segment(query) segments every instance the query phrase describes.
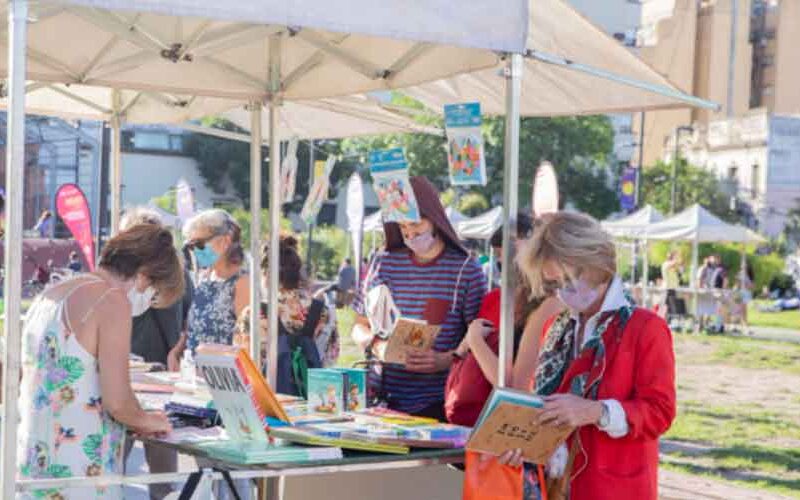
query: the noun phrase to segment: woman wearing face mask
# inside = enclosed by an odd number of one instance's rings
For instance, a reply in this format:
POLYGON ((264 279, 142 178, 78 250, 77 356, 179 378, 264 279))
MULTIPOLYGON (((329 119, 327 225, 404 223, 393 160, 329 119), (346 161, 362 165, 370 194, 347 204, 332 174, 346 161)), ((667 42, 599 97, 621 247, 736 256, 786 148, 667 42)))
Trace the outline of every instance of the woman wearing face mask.
POLYGON ((455 351, 463 339, 468 326, 476 317, 486 289, 486 282, 480 266, 460 244, 440 202, 438 192, 428 180, 422 177, 412 177, 411 184, 420 209, 421 221, 416 223, 389 223, 384 226, 386 241, 385 251, 375 256, 364 284, 353 306, 359 315, 352 333, 354 340, 371 355, 379 350, 382 342, 371 329, 366 304, 367 294, 381 286, 388 293, 402 317, 422 320, 442 327, 432 350, 411 352, 404 365, 375 365, 375 369, 370 373, 369 384, 372 394, 391 409, 444 420, 444 386, 455 351))
MULTIPOLYGON (((156 296, 159 305, 168 306, 182 296, 184 286, 183 271, 169 231, 154 225, 143 224, 133 226, 114 237, 104 246, 97 271, 54 285, 37 298, 26 316, 23 334, 22 376, 19 406, 21 416, 17 463, 20 476, 26 478, 54 478, 121 474, 123 443, 126 426, 137 433, 151 435, 169 432, 171 428, 164 412, 143 412, 132 391, 128 371, 133 309, 132 304, 149 303, 156 296)), ((64 488, 54 493, 61 498, 74 499, 97 498, 123 498, 120 487, 92 488, 64 488)), ((45 492, 31 491, 21 496, 35 498, 45 492)))
MULTIPOLYGON (((649 310, 635 307, 623 291, 622 281, 616 274, 615 246, 594 218, 574 213, 559 213, 544 218, 518 260, 535 294, 554 289, 568 310, 548 322, 535 377, 535 391, 546 400, 541 423, 572 426, 576 429, 561 450, 554 455, 547 467, 549 477, 560 477, 560 488, 571 499, 620 499, 657 500, 658 439, 669 428, 675 415, 674 357, 671 332, 665 322, 649 310)), ((511 450, 501 457, 501 461, 515 465, 521 464, 521 451, 511 450)))
MULTIPOLYGON (((247 274, 242 268, 244 253, 241 242, 241 229, 232 217, 224 210, 214 209, 199 213, 187 222, 184 228, 187 248, 191 249, 196 264, 199 268, 195 278, 195 290, 187 321, 188 331, 188 339, 184 338, 192 352, 202 343, 232 344, 238 318, 248 304, 250 291, 247 274)), ((182 350, 183 344, 177 349, 182 350)))

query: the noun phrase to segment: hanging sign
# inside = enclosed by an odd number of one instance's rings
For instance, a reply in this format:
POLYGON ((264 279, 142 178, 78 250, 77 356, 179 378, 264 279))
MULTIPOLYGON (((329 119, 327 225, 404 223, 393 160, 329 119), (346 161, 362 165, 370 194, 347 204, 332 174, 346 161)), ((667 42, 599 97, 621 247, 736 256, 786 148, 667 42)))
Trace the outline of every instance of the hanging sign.
POLYGON ((621 176, 619 197, 621 209, 626 212, 630 212, 635 209, 635 195, 636 183, 637 169, 629 167, 625 169, 621 176))
POLYGON ((294 136, 289 142, 286 153, 281 164, 281 197, 282 203, 290 203, 294 200, 296 188, 296 181, 298 165, 297 155, 298 139, 294 136))
POLYGON ((56 193, 56 209, 59 216, 64 222, 79 245, 90 270, 95 271, 95 244, 92 236, 91 217, 89 206, 85 194, 77 185, 70 183, 60 186, 56 193))
POLYGON ((534 182, 532 197, 532 204, 534 215, 538 217, 544 214, 557 212, 559 203, 558 180, 554 169, 551 163, 546 161, 541 163, 537 170, 534 182))
POLYGON ((301 219, 308 225, 313 224, 316 220, 322 205, 326 201, 329 188, 329 176, 336 162, 336 157, 331 155, 324 161, 317 161, 315 164, 315 169, 319 169, 309 193, 302 208, 300 215, 301 219))
POLYGON ((448 144, 447 150, 450 179, 452 185, 486 185, 487 180, 481 126, 482 120, 479 103, 445 105, 444 109, 446 132, 448 144))
MULTIPOLYGON (((353 253, 352 251, 353 262, 356 269, 360 269, 363 232, 364 210, 364 204, 363 185, 360 174, 356 172, 351 175, 348 183, 347 196, 347 208, 348 228, 351 234, 353 253)), ((356 290, 360 285, 359 278, 360 273, 356 273, 356 290)))
POLYGON ((181 178, 178 182, 176 188, 176 209, 178 217, 184 222, 191 218, 194 214, 195 210, 194 205, 194 195, 191 187, 185 179, 181 178))
POLYGON ((373 179, 373 183, 383 215, 383 222, 418 222, 420 218, 418 205, 409 179, 407 162, 402 147, 386 150, 370 152, 369 159, 370 170, 373 179))

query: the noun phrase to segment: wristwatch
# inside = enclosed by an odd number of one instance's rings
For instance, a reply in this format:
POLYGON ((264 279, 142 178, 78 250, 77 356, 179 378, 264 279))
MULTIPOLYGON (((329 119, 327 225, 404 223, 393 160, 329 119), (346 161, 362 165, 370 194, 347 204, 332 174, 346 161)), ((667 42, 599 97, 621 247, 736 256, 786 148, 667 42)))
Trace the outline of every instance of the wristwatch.
POLYGON ((610 423, 610 412, 609 405, 605 401, 601 401, 602 408, 602 412, 600 418, 598 419, 597 426, 598 428, 603 429, 607 428, 610 423))

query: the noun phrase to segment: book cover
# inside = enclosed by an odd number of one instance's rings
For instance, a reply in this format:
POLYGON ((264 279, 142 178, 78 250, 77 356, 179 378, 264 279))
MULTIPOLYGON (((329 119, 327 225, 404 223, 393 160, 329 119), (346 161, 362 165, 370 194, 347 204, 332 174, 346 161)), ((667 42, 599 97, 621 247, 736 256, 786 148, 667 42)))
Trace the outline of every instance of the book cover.
POLYGON ((347 439, 340 437, 331 437, 324 431, 314 432, 308 427, 299 428, 295 427, 279 427, 275 428, 270 428, 269 434, 273 437, 295 443, 316 446, 339 447, 345 449, 395 454, 407 454, 411 451, 408 446, 389 444, 375 443, 367 440, 351 439, 347 439))
POLYGON ((567 439, 573 428, 566 426, 540 425, 537 420, 543 409, 543 401, 537 396, 507 389, 495 389, 484 409, 466 445, 466 449, 499 455, 510 449, 521 449, 525 460, 531 463, 542 464, 547 462, 559 445, 567 439))
POLYGON ((445 105, 444 109, 446 132, 448 144, 448 162, 451 184, 455 186, 462 185, 486 185, 487 179, 484 149, 481 127, 482 121, 480 103, 472 103, 445 105))
POLYGON ((385 350, 382 358, 384 362, 404 365, 406 361, 406 357, 408 352, 413 349, 428 350, 432 349, 441 327, 436 325, 430 325, 423 321, 401 317, 398 320, 394 330, 385 346, 385 350))
POLYGON ((345 409, 345 388, 346 374, 339 370, 319 368, 319 369, 308 369, 308 413, 318 413, 339 414, 345 409))
POLYGON ((373 180, 373 186, 377 195, 383 216, 384 222, 416 222, 420 220, 420 215, 417 201, 410 183, 407 164, 403 148, 396 148, 370 152, 369 159, 370 172, 373 180))
POLYGON ((277 445, 266 442, 256 441, 241 442, 232 440, 218 440, 200 443, 200 447, 211 456, 242 464, 279 463, 290 463, 320 460, 334 460, 343 458, 341 447, 304 447, 288 445, 277 445))
POLYGON ((366 408, 367 404, 367 370, 355 368, 336 368, 346 375, 345 384, 345 411, 357 411, 366 408))

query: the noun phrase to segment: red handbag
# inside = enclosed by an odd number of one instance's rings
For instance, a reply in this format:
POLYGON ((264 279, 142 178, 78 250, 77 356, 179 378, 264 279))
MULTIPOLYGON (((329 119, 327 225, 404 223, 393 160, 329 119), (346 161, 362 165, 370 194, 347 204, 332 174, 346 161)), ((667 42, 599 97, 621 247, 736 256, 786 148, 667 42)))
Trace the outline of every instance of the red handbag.
MULTIPOLYGON (((476 359, 472 353, 468 353, 466 358, 455 360, 451 367, 445 386, 445 414, 448 421, 455 424, 473 427, 493 389, 492 385, 485 377, 476 359)), ((498 336, 493 332, 487 338, 488 345, 494 349, 498 336)))

